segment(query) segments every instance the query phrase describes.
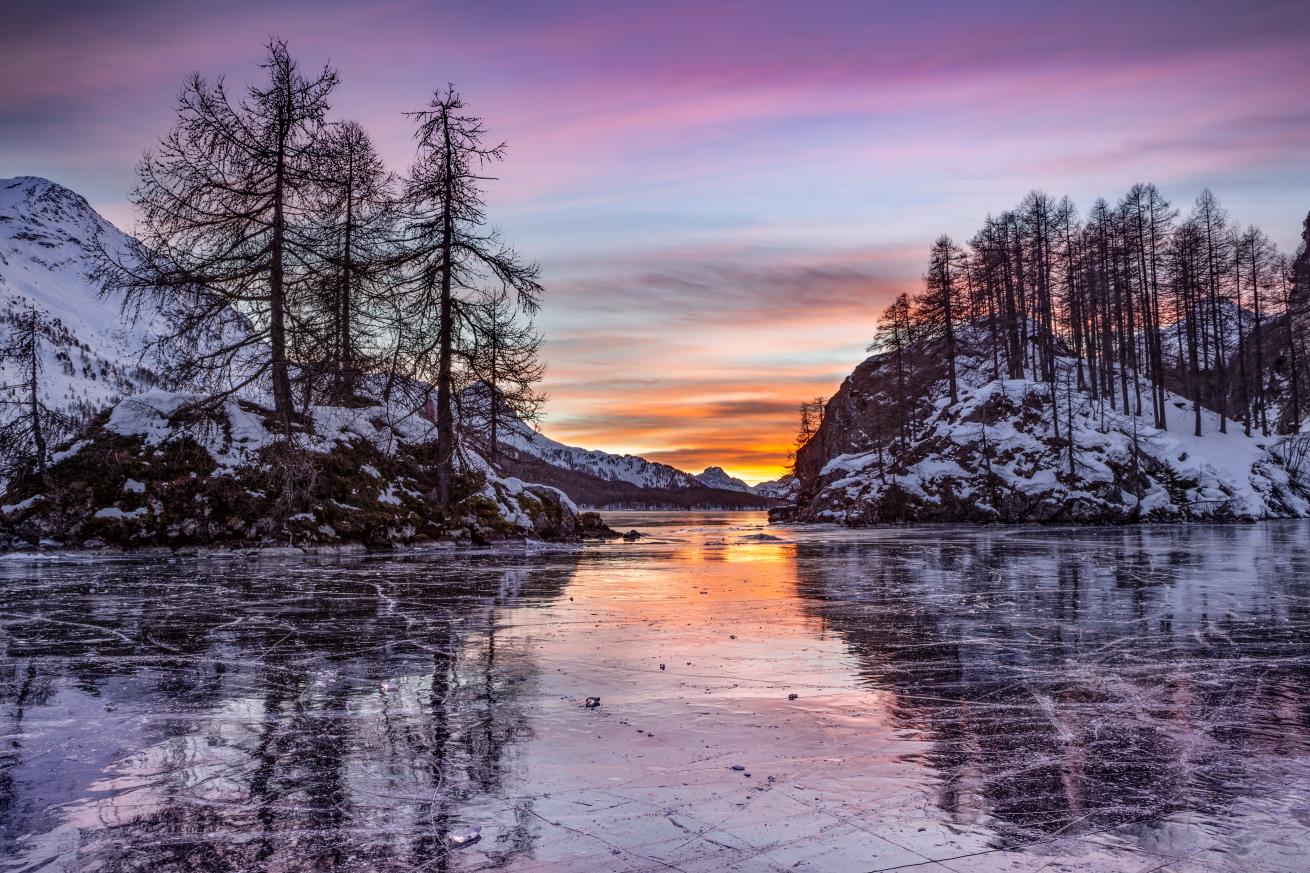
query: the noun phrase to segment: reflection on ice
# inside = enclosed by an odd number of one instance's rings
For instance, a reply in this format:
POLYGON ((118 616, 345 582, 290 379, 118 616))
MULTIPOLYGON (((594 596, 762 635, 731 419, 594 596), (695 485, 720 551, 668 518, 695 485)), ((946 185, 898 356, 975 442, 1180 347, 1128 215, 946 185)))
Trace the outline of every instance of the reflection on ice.
POLYGON ((1300 567, 1310 566, 1310 528, 1301 523, 1130 529, 766 529, 758 516, 645 514, 608 520, 652 534, 644 540, 541 552, 490 552, 277 563, 140 561, 0 567, 0 870, 889 870, 1299 870, 1310 845, 1310 597, 1300 567))
POLYGON ((4 838, 13 869, 97 867, 101 869, 321 869, 325 867, 408 869, 448 855, 450 832, 477 813, 479 799, 500 789, 503 750, 528 728, 514 689, 531 682, 533 667, 522 651, 497 647, 495 613, 509 603, 555 597, 567 568, 532 570, 499 560, 468 574, 411 562, 297 565, 247 576, 241 566, 190 565, 159 571, 137 566, 7 579, 5 683, 12 744, 4 767, 4 838))
POLYGON ((866 682, 895 692, 894 722, 932 746, 919 760, 941 776, 936 804, 956 821, 983 821, 997 833, 993 844, 1003 847, 1075 836, 1083 845, 1124 847, 1234 869, 1295 869, 1307 850, 1310 729, 1309 593, 1297 568, 1307 560, 1305 527, 1296 524, 1249 527, 1120 529, 1078 533, 1034 530, 967 535, 943 545, 924 531, 895 544, 807 548, 817 572, 801 586, 802 600, 849 641, 866 682))

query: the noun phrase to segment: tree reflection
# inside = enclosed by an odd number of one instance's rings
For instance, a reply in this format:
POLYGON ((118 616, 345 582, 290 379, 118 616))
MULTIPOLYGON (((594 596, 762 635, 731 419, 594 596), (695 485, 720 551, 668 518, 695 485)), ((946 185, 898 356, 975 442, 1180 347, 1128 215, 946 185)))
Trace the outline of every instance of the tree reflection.
POLYGON ((438 561, 405 560, 215 565, 145 568, 139 565, 32 570, 0 579, 4 596, 0 694, 8 739, 0 765, 0 855, 37 867, 76 844, 76 866, 107 870, 442 870, 460 867, 455 861, 495 864, 531 846, 526 824, 508 811, 474 852, 451 855, 450 828, 466 822, 486 824, 500 809, 509 748, 528 731, 520 697, 534 682, 535 668, 524 650, 496 643, 503 608, 550 602, 573 570, 568 554, 527 565, 503 555, 438 561))
POLYGON ((1310 564, 1304 525, 1261 525, 1248 527, 1119 529, 1084 532, 1028 530, 957 532, 923 529, 893 540, 855 546, 805 545, 797 553, 802 592, 812 609, 847 640, 869 684, 895 693, 894 716, 901 727, 930 742, 925 760, 940 776, 939 806, 962 819, 987 821, 1007 843, 1133 824, 1144 827, 1184 808, 1214 817, 1229 814, 1234 804, 1288 782, 1297 758, 1310 751, 1310 704, 1307 647, 1310 596, 1297 569, 1310 564))

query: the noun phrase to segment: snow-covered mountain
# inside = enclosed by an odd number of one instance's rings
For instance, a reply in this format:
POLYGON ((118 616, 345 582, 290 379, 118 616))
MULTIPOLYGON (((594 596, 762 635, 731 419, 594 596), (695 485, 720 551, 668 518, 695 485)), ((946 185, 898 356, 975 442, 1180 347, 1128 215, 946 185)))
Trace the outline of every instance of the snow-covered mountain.
MULTIPOLYGON (((501 464, 506 473, 561 488, 581 506, 601 509, 764 509, 777 504, 777 499, 769 495, 758 495, 738 480, 734 480, 740 487, 725 487, 712 480, 708 482, 676 468, 629 454, 615 454, 565 445, 542 435, 521 421, 512 420, 500 430, 501 464)), ((720 468, 710 468, 727 477, 720 468)))
MULTIPOLYGON (((118 300, 100 296, 89 275, 97 240, 118 258, 126 256, 131 239, 97 213, 82 196, 55 183, 35 176, 0 180, 0 343, 5 342, 15 322, 33 309, 46 326, 41 343, 43 353, 41 387, 47 406, 79 419, 126 396, 145 390, 160 382, 159 374, 143 361, 143 353, 150 341, 168 329, 167 319, 156 310, 145 309, 135 323, 123 317, 118 300)), ((6 386, 15 382, 16 361, 0 362, 0 378, 6 386)))
POLYGON ((795 501, 799 488, 799 482, 795 475, 789 473, 778 479, 759 483, 751 489, 752 493, 762 497, 788 501, 795 501))
POLYGON ((694 476, 696 480, 709 487, 727 490, 754 493, 754 489, 742 480, 731 476, 720 466, 709 466, 701 473, 694 476))
POLYGON ((626 482, 642 488, 669 489, 673 490, 698 487, 701 483, 694 477, 671 466, 655 462, 630 454, 615 454, 565 445, 538 433, 525 423, 514 419, 501 432, 502 445, 568 471, 584 473, 603 480, 626 482))
POLYGON ((745 492, 764 498, 788 501, 795 500, 798 487, 797 478, 792 474, 788 474, 778 479, 762 482, 754 486, 750 486, 742 480, 731 476, 719 466, 712 466, 696 476, 697 480, 710 487, 745 492))

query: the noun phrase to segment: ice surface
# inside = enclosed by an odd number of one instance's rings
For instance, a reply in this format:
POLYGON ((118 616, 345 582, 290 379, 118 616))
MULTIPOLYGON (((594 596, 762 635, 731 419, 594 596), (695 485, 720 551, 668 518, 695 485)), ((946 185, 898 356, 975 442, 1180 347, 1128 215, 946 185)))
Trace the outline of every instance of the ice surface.
POLYGON ((0 871, 614 870, 1302 871, 1310 843, 1310 526, 1305 522, 1173 527, 842 530, 833 528, 769 528, 757 514, 607 516, 610 525, 646 531, 642 540, 545 551, 507 550, 289 560, 168 559, 0 564, 0 871))

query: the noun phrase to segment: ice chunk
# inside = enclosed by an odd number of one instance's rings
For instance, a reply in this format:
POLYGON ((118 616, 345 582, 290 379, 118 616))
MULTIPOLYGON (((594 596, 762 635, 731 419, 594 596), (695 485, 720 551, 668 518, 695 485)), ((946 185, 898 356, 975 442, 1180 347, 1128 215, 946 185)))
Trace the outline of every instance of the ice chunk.
POLYGON ((454 829, 448 834, 447 841, 453 847, 457 848, 473 844, 479 841, 481 837, 481 828, 477 826, 467 826, 454 829))

